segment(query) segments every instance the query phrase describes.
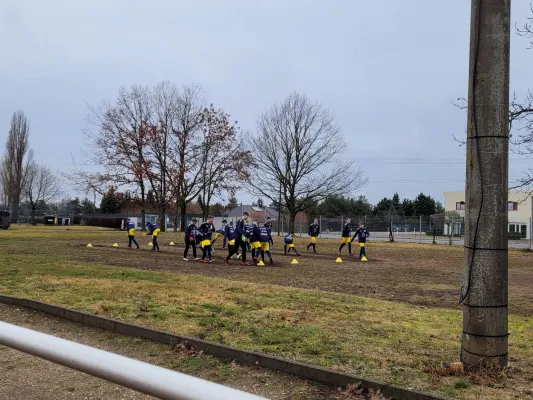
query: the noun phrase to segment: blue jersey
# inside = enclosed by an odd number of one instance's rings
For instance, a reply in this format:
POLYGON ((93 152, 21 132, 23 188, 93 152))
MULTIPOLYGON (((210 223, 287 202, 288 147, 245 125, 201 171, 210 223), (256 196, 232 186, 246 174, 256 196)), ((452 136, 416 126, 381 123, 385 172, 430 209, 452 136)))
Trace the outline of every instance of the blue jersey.
POLYGON ((252 228, 252 232, 250 236, 250 242, 259 242, 260 240, 260 228, 255 224, 254 224, 250 227, 252 228))
POLYGON ((270 241, 270 234, 268 228, 265 223, 265 225, 261 227, 259 227, 259 236, 260 242, 265 242, 269 243, 270 241))
POLYGON ((350 223, 346 223, 344 227, 342 233, 342 237, 351 237, 351 232, 352 230, 351 225, 350 223))
POLYGON ((193 239, 192 241, 196 241, 199 237, 201 241, 201 234, 198 229, 194 223, 190 223, 187 227, 185 231, 185 241, 190 241, 191 236, 193 239))
POLYGON ((245 234, 244 233, 245 222, 242 218, 237 221, 235 229, 235 235, 238 237, 245 234))
POLYGON ((225 230, 225 238, 227 241, 234 240, 236 236, 234 227, 231 225, 226 225, 225 230))
POLYGON ((370 235, 367 229, 365 228, 358 228, 355 233, 353 238, 354 240, 356 236, 358 237, 358 241, 362 243, 366 242, 366 240, 370 235))
POLYGON ((253 230, 253 225, 249 224, 245 224, 243 229, 242 233, 246 238, 250 238, 252 234, 253 230))
POLYGON ((319 235, 320 231, 320 227, 318 224, 314 223, 309 226, 309 236, 313 237, 317 237, 319 235))
POLYGON ((211 240, 212 238, 212 234, 214 230, 214 226, 212 223, 208 222, 204 222, 200 227, 199 229, 203 237, 203 240, 211 240))

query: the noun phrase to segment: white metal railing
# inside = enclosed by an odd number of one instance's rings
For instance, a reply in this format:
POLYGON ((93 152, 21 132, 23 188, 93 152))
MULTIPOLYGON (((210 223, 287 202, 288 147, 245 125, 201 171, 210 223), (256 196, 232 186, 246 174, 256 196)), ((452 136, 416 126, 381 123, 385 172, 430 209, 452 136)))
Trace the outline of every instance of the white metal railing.
POLYGON ((0 344, 103 379, 140 392, 165 400, 266 400, 265 398, 247 393, 218 384, 180 373, 105 351, 80 344, 0 321, 0 344))

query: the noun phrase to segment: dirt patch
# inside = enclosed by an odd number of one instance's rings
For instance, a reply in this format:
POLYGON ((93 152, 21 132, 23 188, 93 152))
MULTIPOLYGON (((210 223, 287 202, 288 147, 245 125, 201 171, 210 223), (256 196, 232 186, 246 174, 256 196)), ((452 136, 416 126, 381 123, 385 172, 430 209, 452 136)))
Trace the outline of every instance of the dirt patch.
MULTIPOLYGON (((273 256, 275 263, 273 268, 267 263, 266 267, 244 266, 237 260, 231 260, 229 265, 223 265, 227 250, 222 248, 220 239, 215 245, 214 263, 205 265, 197 262, 183 260, 183 240, 180 234, 166 232, 160 240, 161 252, 155 253, 148 247, 149 238, 142 236, 138 238, 141 250, 127 248, 123 232, 98 232, 81 239, 85 232, 73 232, 56 237, 32 238, 28 246, 13 245, 11 250, 20 254, 40 254, 60 256, 66 259, 101 263, 112 266, 118 266, 149 270, 197 274, 249 282, 271 284, 354 294, 430 307, 460 308, 458 301, 463 279, 464 254, 462 248, 453 246, 406 243, 371 242, 367 245, 368 263, 359 262, 358 254, 359 248, 354 246, 354 256, 349 257, 343 248, 342 263, 336 263, 339 243, 332 239, 321 239, 318 244, 319 255, 305 250, 307 238, 296 238, 295 244, 303 256, 297 257, 284 255, 280 238, 275 237, 273 256), (290 264, 295 257, 300 264, 290 264), (118 248, 111 247, 114 242, 119 244, 118 248), (86 247, 90 241, 94 248, 86 247), (176 246, 168 246, 171 240, 176 246)), ((533 254, 517 251, 510 251, 509 256, 510 313, 525 315, 533 314, 533 305, 530 301, 529 282, 533 281, 533 254)))

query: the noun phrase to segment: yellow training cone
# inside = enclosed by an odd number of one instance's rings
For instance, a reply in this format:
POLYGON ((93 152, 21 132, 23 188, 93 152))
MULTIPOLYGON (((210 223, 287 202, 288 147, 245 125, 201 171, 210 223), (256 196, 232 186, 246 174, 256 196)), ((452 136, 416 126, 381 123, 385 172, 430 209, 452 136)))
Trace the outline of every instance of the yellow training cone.
POLYGON ((176 244, 174 242, 170 242, 170 246, 174 246, 176 244))
POLYGON ((298 263, 297 259, 293 259, 291 263, 292 264, 298 264, 298 263))
POLYGON ((92 248, 93 247, 91 243, 90 242, 87 246, 88 248, 92 248))
POLYGON ((368 261, 367 257, 365 256, 363 257, 362 257, 361 261, 366 262, 368 261))
POLYGON ((152 242, 150 242, 149 241, 148 246, 153 246, 152 242))
POLYGON ((342 259, 340 257, 336 259, 336 263, 342 263, 342 259))
POLYGON ((114 247, 119 247, 118 243, 114 243, 113 246, 114 247))
POLYGON ((264 266, 265 265, 263 261, 262 260, 258 262, 257 265, 258 266, 264 266))

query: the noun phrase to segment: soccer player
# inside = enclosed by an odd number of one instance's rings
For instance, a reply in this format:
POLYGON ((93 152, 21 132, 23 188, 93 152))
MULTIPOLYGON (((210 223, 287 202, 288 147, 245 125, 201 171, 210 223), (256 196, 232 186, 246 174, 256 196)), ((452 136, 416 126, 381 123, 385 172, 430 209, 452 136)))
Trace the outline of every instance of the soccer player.
POLYGON ((197 256, 196 242, 196 238, 200 235, 196 224, 198 219, 192 218, 185 231, 185 247, 183 260, 188 261, 187 255, 190 247, 192 247, 194 259, 196 261, 200 259, 197 256))
POLYGON ((225 264, 229 264, 229 259, 235 254, 237 254, 237 258, 239 258, 241 254, 238 254, 238 247, 236 250, 237 253, 234 252, 236 237, 235 230, 230 220, 230 224, 225 225, 225 232, 224 241, 227 242, 228 248, 228 255, 225 259, 225 264))
POLYGON ((285 255, 287 255, 289 254, 291 249, 293 249, 297 256, 300 256, 299 252, 298 252, 293 243, 293 236, 292 234, 288 234, 284 239, 285 244, 284 247, 285 255))
POLYGON ((252 225, 250 240, 251 251, 253 260, 256 264, 258 262, 257 257, 259 254, 261 250, 260 231, 257 220, 254 219, 252 225))
POLYGON ((132 243, 135 244, 137 249, 139 249, 140 248, 135 238, 135 224, 132 222, 131 222, 128 220, 126 227, 126 228, 128 232, 128 236, 129 242, 128 247, 132 248, 132 243))
POLYGON ((342 242, 339 248, 339 254, 341 254, 342 249, 345 245, 346 243, 348 246, 349 256, 352 256, 351 239, 351 234, 352 230, 351 225, 351 220, 347 219, 343 229, 342 232, 342 242))
POLYGON ((308 231, 310 238, 311 236, 311 242, 307 245, 307 249, 308 251, 311 246, 313 248, 313 252, 316 253, 316 241, 318 236, 320 232, 320 226, 318 223, 318 219, 315 218, 313 223, 309 226, 309 231, 308 231))
POLYGON ((267 227, 269 235, 270 235, 270 248, 273 249, 273 245, 272 230, 272 226, 271 217, 267 217, 267 222, 266 220, 265 226, 267 227))
POLYGON ((149 232, 148 232, 152 237, 152 242, 153 246, 152 251, 154 251, 159 252, 160 250, 157 239, 160 232, 160 229, 157 223, 152 225, 149 221, 146 225, 149 232))
POLYGON ((201 262, 209 262, 209 263, 213 262, 212 258, 211 245, 212 234, 215 229, 213 224, 214 216, 209 215, 207 221, 200 225, 199 231, 202 235, 202 242, 201 242, 203 250, 202 258, 201 262), (209 258, 206 261, 206 255, 209 258))
POLYGON ((269 232, 268 222, 263 225, 263 226, 259 227, 259 233, 260 245, 261 247, 256 250, 256 260, 259 256, 259 252, 261 254, 261 258, 264 264, 264 257, 266 252, 270 260, 270 264, 273 264, 273 260, 272 255, 270 251, 270 246, 271 236, 269 232))
POLYGON ((366 228, 364 223, 361 223, 358 229, 356 230, 354 235, 351 241, 355 240, 356 237, 358 237, 358 241, 360 245, 360 252, 359 259, 361 259, 366 256, 366 252, 365 247, 366 240, 370 235, 367 229, 366 228))
POLYGON ((223 248, 224 248, 226 244, 225 235, 225 227, 227 223, 227 220, 223 218, 222 223, 223 225, 221 229, 216 230, 215 235, 215 237, 212 242, 212 247, 216 241, 219 237, 223 237, 223 248))
POLYGON ((242 264, 246 266, 246 255, 247 249, 245 241, 246 237, 245 236, 244 227, 248 219, 249 215, 247 212, 244 212, 242 217, 237 221, 234 234, 235 234, 235 242, 233 250, 232 249, 226 259, 227 262, 234 254, 238 254, 238 249, 241 249, 242 260, 242 264))

